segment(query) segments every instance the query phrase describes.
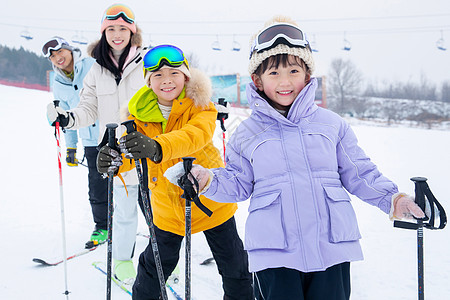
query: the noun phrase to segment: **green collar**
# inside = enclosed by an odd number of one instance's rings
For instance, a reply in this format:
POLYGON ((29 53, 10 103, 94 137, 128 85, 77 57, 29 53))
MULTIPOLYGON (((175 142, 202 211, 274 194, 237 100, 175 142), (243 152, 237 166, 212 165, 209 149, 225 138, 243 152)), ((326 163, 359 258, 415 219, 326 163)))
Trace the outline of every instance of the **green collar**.
MULTIPOLYGON (((149 122, 162 123, 163 133, 167 124, 167 120, 163 116, 159 107, 157 95, 154 92, 154 91, 146 86, 144 86, 135 94, 129 102, 128 106, 129 112, 139 120, 145 122, 149 122)), ((185 87, 182 91, 177 99, 181 99, 185 98, 185 87)))

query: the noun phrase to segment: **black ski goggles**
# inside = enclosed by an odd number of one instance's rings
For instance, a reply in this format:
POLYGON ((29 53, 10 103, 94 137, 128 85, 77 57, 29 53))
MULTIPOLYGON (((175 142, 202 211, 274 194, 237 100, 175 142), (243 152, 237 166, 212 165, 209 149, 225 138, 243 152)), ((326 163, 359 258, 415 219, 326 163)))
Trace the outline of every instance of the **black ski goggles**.
POLYGON ((58 37, 55 37, 46 42, 42 48, 42 52, 45 58, 46 57, 47 58, 51 56, 51 51, 56 51, 62 48, 63 46, 64 45, 69 46, 68 42, 67 41, 63 39, 58 37))
POLYGON ((277 23, 268 27, 258 34, 254 41, 250 51, 250 56, 255 51, 258 53, 273 48, 279 44, 286 44, 290 46, 297 47, 305 47, 309 44, 304 34, 299 28, 291 24, 287 23, 277 23))

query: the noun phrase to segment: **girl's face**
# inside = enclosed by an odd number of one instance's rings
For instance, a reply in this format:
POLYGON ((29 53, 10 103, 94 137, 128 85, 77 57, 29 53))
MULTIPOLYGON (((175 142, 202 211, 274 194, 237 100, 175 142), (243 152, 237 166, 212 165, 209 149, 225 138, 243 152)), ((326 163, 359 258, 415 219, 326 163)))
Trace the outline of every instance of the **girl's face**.
POLYGON ((73 70, 73 60, 72 53, 71 51, 67 49, 62 48, 58 50, 56 50, 51 52, 50 59, 53 65, 57 66, 56 67, 65 71, 70 74, 73 70))
POLYGON ((105 31, 106 39, 110 47, 114 49, 119 51, 124 49, 128 44, 130 42, 131 36, 131 31, 126 27, 122 25, 114 25, 107 27, 105 31))
POLYGON ((282 63, 277 66, 271 66, 260 75, 252 74, 252 79, 258 89, 264 92, 268 98, 272 100, 275 108, 285 110, 292 104, 300 92, 307 84, 309 80, 309 76, 296 58, 290 54, 288 57, 288 63, 284 67, 282 63))
POLYGON ((176 68, 168 67, 164 67, 150 75, 150 86, 157 96, 160 104, 167 106, 171 106, 174 99, 176 99, 181 93, 184 87, 186 80, 185 74, 176 68))

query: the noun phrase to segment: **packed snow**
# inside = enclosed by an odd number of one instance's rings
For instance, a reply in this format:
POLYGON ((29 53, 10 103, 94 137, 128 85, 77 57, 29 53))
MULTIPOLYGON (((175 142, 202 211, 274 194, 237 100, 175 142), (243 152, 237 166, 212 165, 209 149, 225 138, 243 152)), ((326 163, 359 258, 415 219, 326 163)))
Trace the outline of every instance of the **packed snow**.
MULTIPOLYGON (((35 257, 51 261, 62 259, 62 238, 56 143, 53 128, 49 126, 46 117, 46 105, 53 100, 51 93, 4 86, 0 85, 0 116, 2 121, 0 154, 3 158, 2 184, 0 202, 0 235, 2 243, 0 259, 0 299, 65 299, 64 268, 63 264, 53 267, 42 267, 31 261, 35 257)), ((363 237, 361 241, 365 256, 365 261, 352 263, 352 300, 405 299, 417 299, 417 253, 416 232, 394 228, 386 215, 377 209, 353 197, 353 202, 363 237)), ((431 189, 439 201, 450 211, 450 154, 450 131, 399 127, 388 127, 349 119, 362 147, 385 175, 397 183, 401 191, 414 194, 414 187, 409 178, 416 176, 427 177, 431 189)), ((66 232, 67 254, 70 255, 82 250, 93 229, 92 215, 87 197, 87 169, 82 166, 70 168, 63 163, 64 212, 66 232)), ((425 299, 450 299, 450 234, 447 228, 439 231, 424 230, 425 272, 425 299)), ((107 248, 104 244, 96 250, 67 262, 67 276, 69 299, 94 300, 106 298, 106 277, 92 266, 93 261, 106 261, 107 248)), ((201 267, 200 262, 212 256, 202 234, 194 234, 192 249, 192 294, 196 300, 218 300, 223 298, 221 282, 215 263, 201 267)), ((244 110, 233 109, 226 123, 228 127, 227 136, 249 112, 244 110)), ((236 214, 239 232, 243 238, 248 202, 242 202, 236 214)), ((136 236, 135 263, 148 242, 147 238, 136 236)), ((112 289, 112 299, 117 300, 131 299, 129 295, 113 284, 112 289)), ((181 282, 173 285, 182 296, 184 289, 182 277, 184 261, 183 250, 180 261, 181 282)), ((219 125, 214 140, 218 147, 222 149, 222 133, 219 125)), ((139 232, 147 234, 148 230, 143 217, 139 215, 139 232)), ((63 142, 63 159, 66 153, 63 142)))

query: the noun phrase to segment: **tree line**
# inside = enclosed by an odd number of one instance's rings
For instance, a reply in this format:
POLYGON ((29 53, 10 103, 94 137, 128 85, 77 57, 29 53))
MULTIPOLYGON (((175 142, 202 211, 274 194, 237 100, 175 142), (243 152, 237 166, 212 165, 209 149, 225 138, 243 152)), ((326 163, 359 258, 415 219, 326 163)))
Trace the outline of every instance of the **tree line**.
POLYGON ((436 123, 444 121, 450 121, 450 81, 445 81, 438 86, 428 80, 423 73, 418 82, 392 82, 386 83, 380 86, 372 83, 365 83, 362 74, 350 60, 334 59, 331 63, 326 81, 327 92, 329 108, 341 114, 364 118, 371 118, 384 119, 389 122, 405 120, 421 122, 430 123, 436 123))
POLYGON ((52 69, 51 62, 47 59, 23 48, 18 49, 10 48, 6 46, 0 45, 0 79, 4 79, 15 82, 23 82, 31 84, 36 84, 47 85, 47 71, 52 69))

